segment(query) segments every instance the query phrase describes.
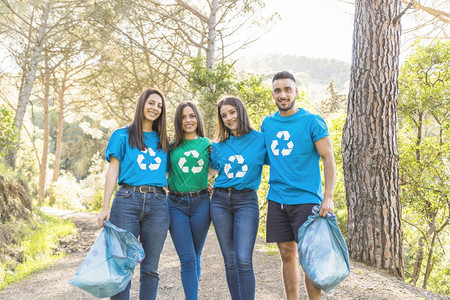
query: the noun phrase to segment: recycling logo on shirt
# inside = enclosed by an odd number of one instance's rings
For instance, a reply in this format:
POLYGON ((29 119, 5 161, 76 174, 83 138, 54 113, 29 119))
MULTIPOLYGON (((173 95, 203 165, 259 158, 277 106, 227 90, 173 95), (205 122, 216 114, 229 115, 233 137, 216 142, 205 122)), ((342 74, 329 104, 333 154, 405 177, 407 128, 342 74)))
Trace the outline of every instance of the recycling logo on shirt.
POLYGON ((277 156, 280 154, 280 150, 277 148, 279 143, 278 144, 278 140, 290 141, 286 143, 287 148, 285 148, 281 149, 281 154, 284 156, 289 156, 294 146, 293 142, 291 141, 290 140, 290 135, 288 131, 280 131, 276 134, 277 139, 272 141, 271 148, 272 151, 275 156, 277 156))
POLYGON ((146 170, 147 168, 147 164, 143 163, 145 159, 144 153, 145 154, 149 153, 148 154, 147 156, 151 156, 149 157, 153 158, 153 162, 149 164, 148 165, 148 169, 152 171, 157 170, 160 166, 161 162, 161 158, 157 156, 156 155, 156 154, 152 148, 147 148, 146 150, 142 151, 144 154, 139 154, 137 158, 137 162, 139 166, 142 170, 146 170))
POLYGON ((244 166, 244 158, 240 155, 233 155, 228 158, 228 161, 232 162, 232 163, 236 161, 237 159, 237 163, 240 165, 242 165, 240 171, 239 171, 235 174, 232 172, 230 172, 232 168, 230 163, 225 164, 224 170, 227 177, 231 179, 232 178, 236 177, 237 178, 243 177, 246 173, 248 169, 248 167, 246 163, 244 166))
MULTIPOLYGON (((203 159, 198 159, 196 162, 197 166, 193 166, 191 169, 192 173, 199 173, 203 169, 204 163, 203 159)), ((188 160, 184 157, 181 157, 178 162, 178 165, 184 174, 189 172, 189 167, 184 165, 187 161, 188 160)), ((198 158, 199 157, 199 153, 195 150, 185 151, 184 154, 185 156, 189 157, 192 155, 194 159, 198 158)))

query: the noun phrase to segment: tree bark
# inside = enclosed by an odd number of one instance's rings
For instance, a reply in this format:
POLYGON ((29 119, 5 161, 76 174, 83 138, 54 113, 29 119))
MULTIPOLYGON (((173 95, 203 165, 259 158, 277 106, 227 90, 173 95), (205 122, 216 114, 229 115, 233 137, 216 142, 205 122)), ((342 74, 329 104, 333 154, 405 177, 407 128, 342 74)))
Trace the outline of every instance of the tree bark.
POLYGON ((427 257, 427 261, 422 288, 425 289, 426 289, 428 280, 429 278, 434 265, 433 260, 434 257, 433 257, 436 239, 436 238, 438 234, 435 232, 434 231, 433 236, 431 242, 428 248, 429 249, 427 257))
POLYGON ((216 21, 218 5, 218 0, 212 0, 211 3, 211 8, 210 15, 208 21, 208 36, 206 56, 206 65, 208 69, 210 69, 214 70, 215 58, 216 44, 215 46, 217 31, 216 32, 217 19, 216 21))
POLYGON ((400 12, 401 0, 364 1, 358 0, 355 3, 355 13, 352 63, 346 122, 344 127, 342 141, 344 173, 348 214, 347 227, 347 238, 350 257, 356 260, 385 269, 399 278, 403 278, 401 207, 399 196, 399 180, 397 136, 396 129, 397 117, 400 29, 399 23, 393 24, 393 20, 400 12))
MULTIPOLYGON (((14 120, 16 132, 20 132, 22 126, 27 105, 29 100, 36 76, 36 73, 39 61, 40 61, 44 43, 45 35, 47 31, 47 23, 49 16, 50 6, 48 2, 44 2, 42 14, 40 19, 40 23, 37 40, 34 43, 34 47, 31 53, 31 57, 29 65, 24 68, 24 72, 26 72, 23 88, 19 92, 19 99, 14 120)), ((6 160, 11 167, 15 167, 19 142, 18 141, 15 148, 7 155, 6 160)))
MULTIPOLYGON (((57 132, 55 152, 55 156, 53 165, 53 169, 52 184, 56 182, 58 179, 60 171, 61 158, 62 154, 63 137, 64 125, 64 112, 65 106, 64 102, 65 86, 65 79, 63 79, 59 93, 59 108, 58 117, 57 132)), ((56 200, 53 192, 51 192, 49 204, 52 205, 54 204, 56 200)))
POLYGON ((416 256, 414 264, 413 271, 411 278, 412 279, 411 283, 415 286, 417 285, 417 282, 420 276, 422 266, 422 262, 424 257, 424 253, 423 249, 424 245, 425 237, 420 237, 418 241, 416 256))
POLYGON ((39 178, 38 193, 38 197, 37 199, 39 204, 43 204, 45 197, 45 192, 46 174, 48 157, 49 139, 49 111, 48 106, 49 100, 50 78, 50 71, 48 65, 48 57, 46 54, 45 61, 45 69, 44 96, 42 101, 43 111, 43 126, 44 128, 43 143, 41 160, 39 178))

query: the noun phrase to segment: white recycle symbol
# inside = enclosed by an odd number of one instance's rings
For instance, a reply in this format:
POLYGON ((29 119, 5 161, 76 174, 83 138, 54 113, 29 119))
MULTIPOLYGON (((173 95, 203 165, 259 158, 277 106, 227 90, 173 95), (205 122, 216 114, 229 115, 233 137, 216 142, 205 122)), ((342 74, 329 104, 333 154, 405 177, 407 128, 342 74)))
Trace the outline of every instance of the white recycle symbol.
MULTIPOLYGON (((146 150, 142 151, 141 152, 145 153, 143 154, 139 154, 137 160, 139 166, 142 170, 146 170, 147 166, 145 163, 141 163, 143 162, 145 158, 144 155, 148 152, 151 157, 154 157, 156 154, 153 150, 152 148, 147 148, 146 150)), ((159 157, 155 157, 154 161, 157 163, 152 163, 148 165, 148 169, 152 170, 157 170, 160 166, 161 162, 161 158, 159 157)))
MULTIPOLYGON (((289 148, 284 148, 281 150, 281 154, 284 156, 286 156, 290 154, 292 150, 294 145, 292 141, 290 141, 287 143, 287 147, 289 148)), ((288 131, 279 131, 276 136, 277 136, 278 139, 281 139, 283 137, 284 140, 287 141, 290 139, 290 135, 288 131)), ((279 149, 276 149, 278 145, 278 140, 273 140, 271 145, 271 149, 274 155, 277 156, 279 155, 279 149)))
MULTIPOLYGON (((179 166, 182 171, 182 172, 187 173, 189 172, 189 167, 183 165, 187 162, 185 161, 187 161, 185 157, 181 157, 178 163, 179 166)), ((198 173, 202 170, 204 163, 203 159, 198 159, 200 160, 197 160, 198 165, 197 167, 195 166, 191 168, 193 174, 198 173)), ((188 157, 192 154, 192 155, 194 158, 198 158, 199 157, 199 153, 195 150, 191 150, 184 153, 184 155, 188 157)))
MULTIPOLYGON (((230 156, 228 160, 231 162, 234 162, 237 158, 237 162, 242 165, 241 169, 242 170, 237 172, 235 177, 239 178, 244 176, 246 173, 248 169, 248 167, 245 163, 245 165, 243 165, 244 161, 244 158, 240 155, 233 155, 235 156, 230 156)), ((231 168, 231 164, 225 164, 224 171, 228 178, 233 178, 235 174, 230 172, 231 168)))

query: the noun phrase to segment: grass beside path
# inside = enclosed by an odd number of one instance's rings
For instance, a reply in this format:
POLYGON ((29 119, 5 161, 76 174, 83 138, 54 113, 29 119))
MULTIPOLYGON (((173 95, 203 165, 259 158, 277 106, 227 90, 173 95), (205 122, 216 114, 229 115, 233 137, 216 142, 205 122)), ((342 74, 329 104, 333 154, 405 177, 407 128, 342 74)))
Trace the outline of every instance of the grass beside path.
POLYGON ((25 277, 38 271, 46 268, 55 260, 64 256, 64 252, 58 250, 59 242, 61 238, 70 234, 76 235, 77 230, 73 222, 46 215, 37 208, 34 209, 37 213, 35 219, 27 223, 23 222, 19 223, 4 224, 6 228, 14 226, 17 233, 13 240, 10 244, 1 245, 0 268, 0 290, 4 289, 9 285, 19 281, 25 277))

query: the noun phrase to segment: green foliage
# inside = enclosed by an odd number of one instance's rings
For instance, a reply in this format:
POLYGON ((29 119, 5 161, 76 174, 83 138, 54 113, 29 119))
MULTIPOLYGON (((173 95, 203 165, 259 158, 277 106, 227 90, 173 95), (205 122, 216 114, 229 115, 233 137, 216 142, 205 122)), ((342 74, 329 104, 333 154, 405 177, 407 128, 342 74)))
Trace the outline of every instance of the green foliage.
POLYGON ((420 125, 420 117, 430 116, 439 124, 448 129, 450 103, 449 99, 450 91, 449 77, 450 61, 450 41, 443 42, 438 41, 430 46, 417 46, 415 51, 405 62, 401 70, 399 81, 400 98, 399 107, 400 116, 407 122, 412 122, 412 125, 416 127, 420 125))
POLYGON ((239 97, 245 105, 254 128, 259 129, 264 116, 276 111, 276 107, 273 102, 271 95, 271 89, 269 85, 263 82, 263 79, 257 75, 249 75, 243 79, 239 79, 234 70, 232 65, 224 63, 217 64, 214 70, 206 68, 203 57, 199 57, 191 60, 191 69, 188 80, 189 87, 196 96, 202 113, 208 137, 212 137, 217 117, 216 108, 216 104, 221 96, 227 94, 239 97))
POLYGON ((271 87, 266 83, 264 83, 262 78, 257 75, 251 75, 239 81, 236 81, 234 85, 234 93, 244 102, 251 121, 254 128, 259 129, 264 117, 276 111, 277 109, 271 95, 271 87))
POLYGON ((261 183, 259 189, 257 193, 258 193, 259 204, 260 214, 259 219, 260 217, 259 225, 258 234, 263 237, 265 238, 266 234, 266 230, 267 208, 267 201, 266 197, 268 193, 269 187, 268 180, 269 182, 269 175, 270 171, 269 166, 263 166, 261 181, 261 183))
POLYGON ((188 79, 189 88, 194 94, 202 114, 207 137, 212 137, 216 118, 216 104, 222 94, 231 94, 235 80, 235 76, 232 66, 228 64, 222 63, 217 64, 215 70, 207 68, 203 57, 198 57, 190 60, 191 68, 188 79))
POLYGON ((17 173, 8 166, 1 163, 0 164, 0 174, 5 176, 16 177, 20 177, 17 173))
POLYGON ((18 132, 16 132, 14 124, 14 115, 12 111, 5 106, 3 104, 0 108, 0 129, 1 127, 0 134, 0 158, 1 158, 8 154, 15 146, 18 141, 18 132))
POLYGON ((438 41, 429 46, 418 46, 413 54, 406 61, 401 70, 399 81, 400 94, 399 109, 400 123, 399 134, 400 172, 401 198, 403 206, 405 265, 406 280, 412 283, 448 296, 450 291, 446 283, 450 280, 448 267, 450 260, 450 255, 448 247, 450 243, 449 217, 449 181, 449 160, 450 154, 449 113, 450 103, 448 97, 450 93, 449 86, 450 41, 442 42, 438 41))
POLYGON ((325 120, 327 124, 332 144, 336 166, 336 178, 335 185, 334 196, 333 200, 335 205, 335 211, 340 229, 345 237, 346 235, 347 213, 345 187, 343 167, 342 156, 342 148, 341 144, 343 127, 345 123, 346 117, 346 113, 341 108, 341 110, 329 115, 325 120))
POLYGON ((89 168, 88 175, 84 180, 77 180, 72 173, 64 170, 58 179, 58 181, 52 184, 52 193, 54 193, 56 202, 55 203, 58 208, 76 210, 96 210, 101 209, 103 198, 104 182, 106 174, 107 164, 100 153, 95 153, 91 159, 91 167, 89 168))
POLYGON ((21 252, 22 261, 16 265, 9 262, 0 262, 0 291, 9 285, 20 280, 29 275, 47 267, 56 259, 61 257, 65 254, 55 251, 61 238, 70 234, 76 234, 76 229, 73 223, 67 220, 62 220, 41 214, 39 224, 27 224, 21 231, 20 240, 15 245, 9 245, 21 252))

